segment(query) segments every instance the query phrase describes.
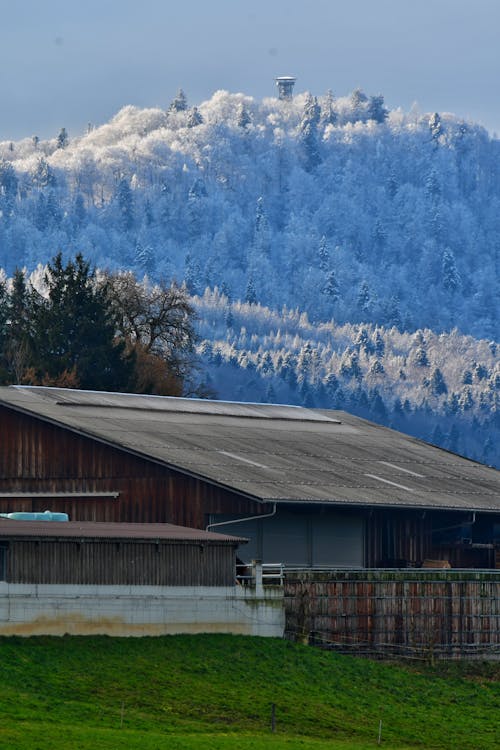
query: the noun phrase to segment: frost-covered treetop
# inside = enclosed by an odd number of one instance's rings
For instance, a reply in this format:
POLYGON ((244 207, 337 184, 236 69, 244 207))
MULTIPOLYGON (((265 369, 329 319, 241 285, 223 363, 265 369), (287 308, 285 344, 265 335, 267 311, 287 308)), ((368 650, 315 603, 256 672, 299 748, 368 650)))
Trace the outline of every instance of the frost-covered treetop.
POLYGON ((169 277, 185 283, 192 293, 203 293, 205 287, 226 289, 233 300, 255 300, 272 308, 297 307, 314 321, 365 322, 411 331, 427 327, 446 331, 456 327, 465 333, 490 339, 498 335, 497 268, 500 204, 500 146, 483 128, 446 113, 388 110, 381 95, 368 95, 358 88, 349 95, 299 93, 290 102, 271 98, 258 101, 244 94, 219 91, 195 108, 181 90, 165 109, 124 107, 107 123, 76 136, 62 128, 51 140, 28 139, 0 143, 0 265, 11 274, 16 266, 37 267, 60 249, 68 256, 80 251, 99 267, 130 269, 153 278, 169 277))
MULTIPOLYGON (((15 142, 7 141, 0 142, 0 158, 15 165, 16 169, 29 171, 40 157, 45 157, 56 167, 72 170, 76 159, 91 152, 94 157, 102 158, 107 151, 116 158, 115 148, 124 148, 123 159, 139 148, 144 156, 149 150, 152 157, 156 144, 162 143, 174 148, 179 147, 184 139, 200 140, 201 134, 187 133, 188 109, 143 109, 129 105, 124 107, 106 124, 96 127, 90 126, 86 134, 68 136, 64 128, 60 129, 65 135, 65 149, 60 148, 61 134, 49 140, 40 140, 36 136, 15 142)), ((251 97, 220 90, 196 108, 203 118, 205 139, 214 128, 222 125, 231 130, 237 130, 242 105, 250 116, 252 129, 260 134, 281 133, 294 137, 302 121, 307 100, 310 95, 306 92, 298 94, 290 101, 281 101, 276 98, 266 98, 259 102, 251 97)), ((326 140, 342 133, 348 137, 354 131, 368 133, 384 121, 389 131, 421 131, 427 135, 436 113, 420 114, 415 107, 408 114, 399 109, 386 111, 381 95, 368 97, 358 89, 349 96, 334 98, 330 92, 316 99, 323 113, 335 114, 335 126, 328 122, 322 134, 326 140)), ((450 114, 439 114, 439 120, 448 141, 467 128, 487 139, 487 133, 482 127, 465 122, 450 114)))

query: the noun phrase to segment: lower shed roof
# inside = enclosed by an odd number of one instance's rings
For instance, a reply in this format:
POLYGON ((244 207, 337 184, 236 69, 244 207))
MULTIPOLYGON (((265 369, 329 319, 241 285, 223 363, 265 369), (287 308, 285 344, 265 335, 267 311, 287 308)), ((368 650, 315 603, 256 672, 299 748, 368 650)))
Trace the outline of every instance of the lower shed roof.
POLYGON ((500 512, 500 472, 400 433, 342 412, 289 406, 234 403, 166 397, 90 392, 55 388, 15 386, 0 388, 0 404, 55 424, 263 502, 332 504, 340 506, 371 506, 500 512))
POLYGON ((127 541, 148 541, 189 542, 199 544, 225 544, 232 545, 244 543, 248 540, 243 538, 211 532, 170 524, 148 523, 75 522, 25 521, 0 518, 0 541, 4 538, 25 538, 32 537, 58 539, 107 539, 127 541))

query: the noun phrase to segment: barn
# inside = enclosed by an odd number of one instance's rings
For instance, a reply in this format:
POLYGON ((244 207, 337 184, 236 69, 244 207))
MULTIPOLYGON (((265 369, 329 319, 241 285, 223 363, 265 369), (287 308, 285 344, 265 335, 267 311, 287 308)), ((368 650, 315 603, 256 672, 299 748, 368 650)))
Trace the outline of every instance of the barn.
POLYGON ((233 403, 152 396, 91 392, 54 388, 9 386, 0 389, 0 512, 46 510, 67 512, 73 522, 169 523, 248 538, 250 542, 241 549, 242 560, 260 559, 268 563, 283 563, 290 569, 348 569, 420 567, 432 561, 458 568, 494 569, 500 566, 500 479, 498 471, 344 412, 277 405, 233 403))
POLYGON ((0 518, 0 581, 15 584, 119 585, 133 586, 233 586, 236 578, 236 550, 245 540, 226 535, 167 524, 150 524, 26 521, 0 518))
POLYGON ((285 619, 282 591, 279 586, 266 587, 262 585, 261 566, 254 566, 254 586, 239 585, 236 578, 236 551, 245 540, 232 536, 166 524, 32 521, 0 518, 0 635, 22 635, 103 634, 126 637, 178 633, 219 632, 278 637, 283 635, 285 619))

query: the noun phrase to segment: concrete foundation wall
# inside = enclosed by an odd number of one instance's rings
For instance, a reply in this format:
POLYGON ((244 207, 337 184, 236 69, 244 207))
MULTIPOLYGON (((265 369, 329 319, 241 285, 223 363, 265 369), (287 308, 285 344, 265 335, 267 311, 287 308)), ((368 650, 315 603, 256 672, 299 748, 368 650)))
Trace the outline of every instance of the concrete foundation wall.
POLYGON ((283 637, 285 621, 282 589, 255 590, 249 587, 188 587, 22 584, 0 583, 0 635, 81 635, 104 634, 116 636, 139 636, 181 633, 196 633, 213 632, 275 637, 283 637))

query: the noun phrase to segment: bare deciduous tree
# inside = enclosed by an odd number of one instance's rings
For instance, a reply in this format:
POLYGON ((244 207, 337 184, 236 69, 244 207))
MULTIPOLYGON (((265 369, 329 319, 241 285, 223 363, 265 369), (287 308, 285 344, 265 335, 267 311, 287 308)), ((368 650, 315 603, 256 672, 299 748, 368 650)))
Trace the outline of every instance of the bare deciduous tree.
POLYGON ((181 395, 186 378, 193 366, 195 334, 193 322, 195 314, 186 289, 174 283, 149 284, 146 278, 140 283, 132 272, 103 273, 100 282, 103 291, 108 297, 116 319, 117 336, 125 341, 128 349, 136 354, 136 377, 137 389, 149 392, 181 395))

